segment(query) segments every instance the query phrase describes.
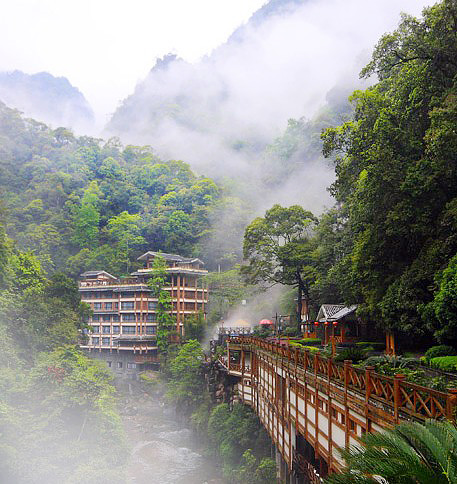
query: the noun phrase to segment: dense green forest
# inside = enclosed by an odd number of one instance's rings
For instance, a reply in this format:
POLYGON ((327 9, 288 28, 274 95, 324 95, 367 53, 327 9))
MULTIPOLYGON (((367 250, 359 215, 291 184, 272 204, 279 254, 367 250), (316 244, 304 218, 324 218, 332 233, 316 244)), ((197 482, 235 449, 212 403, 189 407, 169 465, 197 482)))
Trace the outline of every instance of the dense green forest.
POLYGON ((405 15, 396 31, 383 36, 374 51, 372 60, 362 72, 362 76, 378 75, 379 82, 365 91, 356 91, 351 98, 355 108, 354 120, 324 132, 324 153, 334 160, 337 178, 330 189, 337 202, 336 208, 323 216, 318 230, 319 248, 318 280, 316 286, 316 296, 322 300, 344 300, 349 303, 362 303, 358 313, 382 325, 418 339, 432 334, 441 342, 457 342, 455 302, 457 241, 456 237, 457 175, 456 164, 457 142, 457 4, 451 0, 446 0, 425 10, 421 20, 405 15))
POLYGON ((457 343, 456 309, 455 300, 457 281, 456 262, 457 242, 456 235, 457 177, 456 164, 457 142, 457 62, 457 5, 447 0, 425 10, 421 20, 405 15, 397 31, 383 36, 375 49, 372 60, 362 72, 364 77, 376 74, 380 81, 364 91, 355 91, 350 98, 354 108, 353 118, 337 127, 325 129, 322 136, 324 154, 335 163, 336 179, 329 189, 337 202, 333 208, 321 216, 312 234, 304 232, 290 214, 300 209, 274 207, 248 226, 244 241, 246 264, 244 271, 249 281, 261 279, 297 285, 309 297, 316 309, 321 303, 342 302, 359 305, 358 315, 382 329, 390 329, 409 338, 409 344, 419 345, 432 335, 438 342, 457 343), (295 274, 295 282, 286 274, 295 274))
POLYGON ((0 103, 0 188, 7 217, 7 233, 21 248, 33 249, 46 271, 50 272, 64 268, 67 275, 76 276, 85 269, 102 268, 117 274, 124 274, 130 270, 128 261, 143 250, 152 249, 179 253, 183 255, 199 255, 202 251, 200 244, 210 235, 210 217, 221 202, 220 188, 210 179, 196 176, 183 161, 161 161, 150 147, 122 146, 117 139, 103 140, 86 137, 75 137, 70 130, 62 128, 53 130, 41 123, 23 117, 17 112, 0 103))

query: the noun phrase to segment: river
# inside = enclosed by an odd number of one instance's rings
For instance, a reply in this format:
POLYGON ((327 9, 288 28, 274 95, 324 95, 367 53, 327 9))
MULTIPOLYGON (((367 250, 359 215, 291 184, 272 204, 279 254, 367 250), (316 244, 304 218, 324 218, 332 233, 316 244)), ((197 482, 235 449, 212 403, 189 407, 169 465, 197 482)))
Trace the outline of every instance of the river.
POLYGON ((138 383, 134 382, 117 384, 122 396, 121 414, 125 431, 130 448, 130 457, 127 469, 127 484, 225 484, 218 468, 205 453, 205 449, 201 446, 191 430, 182 423, 182 419, 177 418, 173 408, 166 405, 158 391, 152 396, 143 391, 138 383))

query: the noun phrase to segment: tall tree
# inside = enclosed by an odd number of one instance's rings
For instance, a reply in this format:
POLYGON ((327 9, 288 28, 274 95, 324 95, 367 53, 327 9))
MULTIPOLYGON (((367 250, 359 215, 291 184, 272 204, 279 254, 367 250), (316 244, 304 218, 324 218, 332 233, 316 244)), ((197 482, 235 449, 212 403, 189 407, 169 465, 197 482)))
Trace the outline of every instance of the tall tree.
POLYGON ((312 213, 297 205, 286 208, 279 205, 275 205, 267 211, 264 217, 257 217, 245 230, 243 252, 246 263, 241 270, 247 281, 253 284, 265 284, 270 285, 281 284, 295 286, 298 292, 297 321, 299 326, 301 322, 302 296, 309 298, 310 283, 315 279, 314 256, 315 245, 312 236, 317 220, 312 213))
POLYGON ((97 181, 92 181, 84 192, 80 206, 75 208, 74 219, 74 224, 75 230, 73 240, 82 248, 86 247, 93 248, 97 245, 98 240, 100 217, 98 206, 101 193, 99 189, 97 181))
POLYGON ((139 214, 129 214, 126 210, 118 215, 110 218, 107 225, 109 233, 116 242, 118 247, 120 257, 125 261, 127 274, 129 272, 130 262, 130 252, 135 246, 144 243, 144 239, 140 234, 140 220, 141 218, 139 214))

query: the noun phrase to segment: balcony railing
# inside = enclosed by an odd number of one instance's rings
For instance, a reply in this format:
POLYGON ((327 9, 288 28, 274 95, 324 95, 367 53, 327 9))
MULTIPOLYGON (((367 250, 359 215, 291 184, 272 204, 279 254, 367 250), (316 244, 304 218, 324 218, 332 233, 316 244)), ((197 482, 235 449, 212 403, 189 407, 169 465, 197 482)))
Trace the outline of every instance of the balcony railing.
POLYGON ((144 285, 148 284, 137 279, 132 278, 130 279, 123 279, 115 281, 116 280, 107 280, 85 281, 79 281, 78 284, 79 288, 94 287, 113 286, 144 285))
MULTIPOLYGON (((407 419, 415 418, 420 420, 445 418, 455 420, 455 409, 457 405, 457 389, 451 389, 446 393, 406 381, 404 375, 399 374, 392 377, 375 373, 373 366, 362 369, 353 367, 350 361, 340 363, 319 354, 312 354, 307 350, 295 347, 285 346, 248 336, 229 338, 228 343, 238 345, 246 345, 252 350, 260 350, 269 352, 280 356, 291 368, 295 366, 305 371, 305 379, 313 378, 317 380, 324 380, 359 395, 374 410, 383 411, 385 418, 390 418, 397 424, 400 418, 407 419)), ((230 364, 230 370, 241 372, 239 365, 230 364)))
POLYGON ((160 358, 156 355, 135 355, 134 358, 134 362, 138 364, 151 363, 158 363, 160 358))

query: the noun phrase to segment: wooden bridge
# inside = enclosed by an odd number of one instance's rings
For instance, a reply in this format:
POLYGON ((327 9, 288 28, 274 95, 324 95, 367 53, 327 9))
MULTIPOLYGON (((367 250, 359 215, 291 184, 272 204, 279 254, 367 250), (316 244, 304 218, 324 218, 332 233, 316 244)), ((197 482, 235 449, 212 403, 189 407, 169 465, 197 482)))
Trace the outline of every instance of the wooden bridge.
POLYGON ((238 378, 237 387, 239 398, 254 409, 274 442, 282 463, 281 476, 293 482, 320 482, 330 472, 338 472, 343 464, 336 449, 359 443, 361 435, 367 432, 380 431, 402 421, 447 418, 453 420, 457 399, 457 389, 444 393, 406 381, 404 375, 399 374, 391 377, 375 373, 373 366, 362 369, 353 367, 350 361, 339 363, 315 353, 267 342, 253 337, 246 336, 229 339, 227 346, 227 355, 218 360, 229 374, 238 378))

